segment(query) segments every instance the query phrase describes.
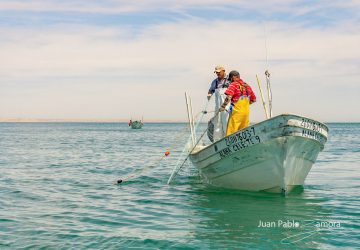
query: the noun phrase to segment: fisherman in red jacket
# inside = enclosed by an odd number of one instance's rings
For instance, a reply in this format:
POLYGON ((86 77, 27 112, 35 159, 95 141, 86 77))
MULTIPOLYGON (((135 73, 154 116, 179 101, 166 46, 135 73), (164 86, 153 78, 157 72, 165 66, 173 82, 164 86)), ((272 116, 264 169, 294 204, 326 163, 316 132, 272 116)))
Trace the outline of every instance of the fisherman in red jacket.
POLYGON ((251 87, 241 79, 238 71, 233 70, 229 74, 229 79, 231 83, 225 92, 226 98, 224 102, 220 107, 219 112, 224 111, 227 104, 231 101, 230 115, 227 128, 226 135, 229 135, 249 126, 250 104, 256 102, 256 97, 251 87))

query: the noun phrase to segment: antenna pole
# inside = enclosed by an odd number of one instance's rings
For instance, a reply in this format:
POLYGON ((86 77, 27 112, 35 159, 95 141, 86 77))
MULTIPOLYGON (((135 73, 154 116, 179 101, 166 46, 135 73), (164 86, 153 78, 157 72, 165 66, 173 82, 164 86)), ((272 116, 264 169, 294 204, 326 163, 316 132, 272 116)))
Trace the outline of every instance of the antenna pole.
POLYGON ((269 106, 270 118, 272 117, 272 94, 270 80, 270 74, 268 70, 266 70, 265 73, 267 85, 268 95, 269 106))
POLYGON ((264 23, 264 27, 265 45, 265 54, 266 66, 265 64, 266 69, 265 73, 267 85, 268 96, 269 112, 269 116, 271 119, 272 115, 272 94, 270 80, 269 66, 268 59, 268 54, 267 41, 266 26, 264 23))

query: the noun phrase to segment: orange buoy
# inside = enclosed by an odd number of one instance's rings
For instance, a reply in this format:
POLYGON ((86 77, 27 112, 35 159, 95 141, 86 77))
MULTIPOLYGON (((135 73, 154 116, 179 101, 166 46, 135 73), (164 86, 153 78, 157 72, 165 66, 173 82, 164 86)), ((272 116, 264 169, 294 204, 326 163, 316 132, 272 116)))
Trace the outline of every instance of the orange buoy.
POLYGON ((165 156, 168 156, 170 153, 170 151, 166 151, 165 154, 165 156))

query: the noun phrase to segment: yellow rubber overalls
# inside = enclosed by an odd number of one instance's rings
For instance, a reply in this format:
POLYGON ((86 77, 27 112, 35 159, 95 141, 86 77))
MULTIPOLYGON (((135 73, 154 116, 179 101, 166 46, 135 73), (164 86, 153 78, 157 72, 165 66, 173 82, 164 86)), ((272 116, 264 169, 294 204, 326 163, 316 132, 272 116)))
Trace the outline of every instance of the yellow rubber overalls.
POLYGON ((249 126, 250 101, 250 99, 247 92, 247 88, 244 86, 239 85, 241 95, 239 99, 232 107, 228 123, 226 134, 227 136, 238 131, 239 130, 245 128, 249 126))

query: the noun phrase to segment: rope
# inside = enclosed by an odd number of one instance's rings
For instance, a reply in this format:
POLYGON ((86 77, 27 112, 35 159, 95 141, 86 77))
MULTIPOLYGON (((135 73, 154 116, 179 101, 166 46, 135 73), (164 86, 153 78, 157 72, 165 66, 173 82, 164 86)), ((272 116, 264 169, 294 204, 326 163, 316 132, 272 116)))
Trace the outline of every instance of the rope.
MULTIPOLYGON (((140 176, 144 173, 159 166, 162 160, 168 156, 169 156, 172 149, 180 143, 180 137, 183 137, 183 135, 188 129, 186 126, 179 134, 175 139, 175 143, 169 147, 161 157, 150 164, 141 169, 138 169, 122 178, 115 181, 115 184, 119 184, 130 179, 134 179, 139 177, 140 176)), ((206 109, 205 111, 202 111, 197 114, 196 114, 194 119, 196 120, 199 115, 202 114, 202 116, 207 113, 206 109)))

